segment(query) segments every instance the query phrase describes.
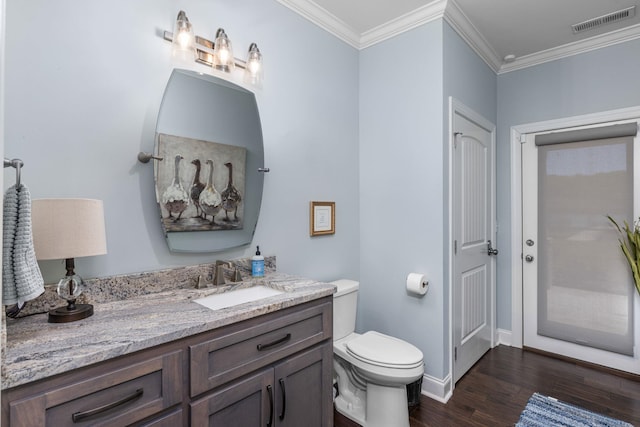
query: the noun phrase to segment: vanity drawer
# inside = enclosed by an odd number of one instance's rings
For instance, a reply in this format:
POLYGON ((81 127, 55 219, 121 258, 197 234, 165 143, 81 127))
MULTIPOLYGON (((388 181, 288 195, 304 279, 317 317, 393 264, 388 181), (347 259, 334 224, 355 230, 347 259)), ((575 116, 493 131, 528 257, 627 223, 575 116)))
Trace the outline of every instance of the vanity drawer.
POLYGON ((323 303, 318 305, 298 310, 286 315, 269 320, 195 345, 190 346, 190 391, 192 397, 202 393, 313 345, 332 337, 332 303, 323 303))
POLYGON ((179 350, 146 360, 121 369, 115 369, 90 378, 64 385, 18 400, 10 402, 10 427, 79 426, 125 426, 148 417, 181 402, 182 398, 182 358, 183 350, 179 350))

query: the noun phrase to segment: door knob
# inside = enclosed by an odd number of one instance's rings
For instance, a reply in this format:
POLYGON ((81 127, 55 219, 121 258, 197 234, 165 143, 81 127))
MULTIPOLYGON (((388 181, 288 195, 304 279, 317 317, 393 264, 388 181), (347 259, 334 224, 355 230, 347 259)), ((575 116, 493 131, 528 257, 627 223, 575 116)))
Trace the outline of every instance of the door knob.
POLYGON ((532 255, 526 255, 525 257, 525 261, 530 263, 531 262, 535 259, 534 258, 532 255))
POLYGON ((494 255, 498 255, 499 252, 498 249, 494 249, 492 246, 491 240, 488 240, 487 249, 488 254, 489 256, 494 255))

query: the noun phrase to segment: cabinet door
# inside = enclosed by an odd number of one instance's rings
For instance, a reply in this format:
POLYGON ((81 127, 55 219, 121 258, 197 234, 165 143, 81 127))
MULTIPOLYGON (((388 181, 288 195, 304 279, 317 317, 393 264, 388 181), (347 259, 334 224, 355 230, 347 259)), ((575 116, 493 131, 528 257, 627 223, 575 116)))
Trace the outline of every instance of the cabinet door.
POLYGON ((275 426, 304 427, 328 427, 333 425, 333 416, 331 384, 332 356, 332 347, 327 343, 289 358, 275 366, 275 394, 276 398, 275 411, 275 426))
POLYGON ((254 427, 273 426, 274 415, 273 408, 274 391, 273 386, 273 369, 269 368, 261 371, 246 378, 237 381, 191 404, 191 426, 225 427, 232 426, 254 427))

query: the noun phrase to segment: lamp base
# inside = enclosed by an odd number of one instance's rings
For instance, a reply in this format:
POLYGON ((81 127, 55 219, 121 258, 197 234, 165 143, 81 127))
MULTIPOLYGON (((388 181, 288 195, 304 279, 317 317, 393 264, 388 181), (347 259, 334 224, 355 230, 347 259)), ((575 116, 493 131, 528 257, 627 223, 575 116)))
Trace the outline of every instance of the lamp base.
POLYGON ((48 315, 48 323, 64 323, 71 322, 83 319, 89 317, 93 315, 93 306, 90 304, 75 304, 75 308, 71 309, 67 306, 63 307, 59 307, 50 311, 48 315))

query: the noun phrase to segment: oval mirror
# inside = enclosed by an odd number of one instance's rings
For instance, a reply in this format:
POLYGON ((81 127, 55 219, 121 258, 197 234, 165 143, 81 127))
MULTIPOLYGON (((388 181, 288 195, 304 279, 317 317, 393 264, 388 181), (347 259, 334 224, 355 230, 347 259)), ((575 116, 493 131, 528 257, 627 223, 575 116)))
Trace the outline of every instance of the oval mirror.
POLYGON ((264 162, 262 131, 255 95, 246 89, 213 76, 175 69, 170 76, 159 111, 156 130, 155 155, 164 160, 154 162, 156 194, 163 228, 170 251, 178 252, 215 252, 251 243, 259 214, 263 188, 263 172, 259 171, 264 162))

